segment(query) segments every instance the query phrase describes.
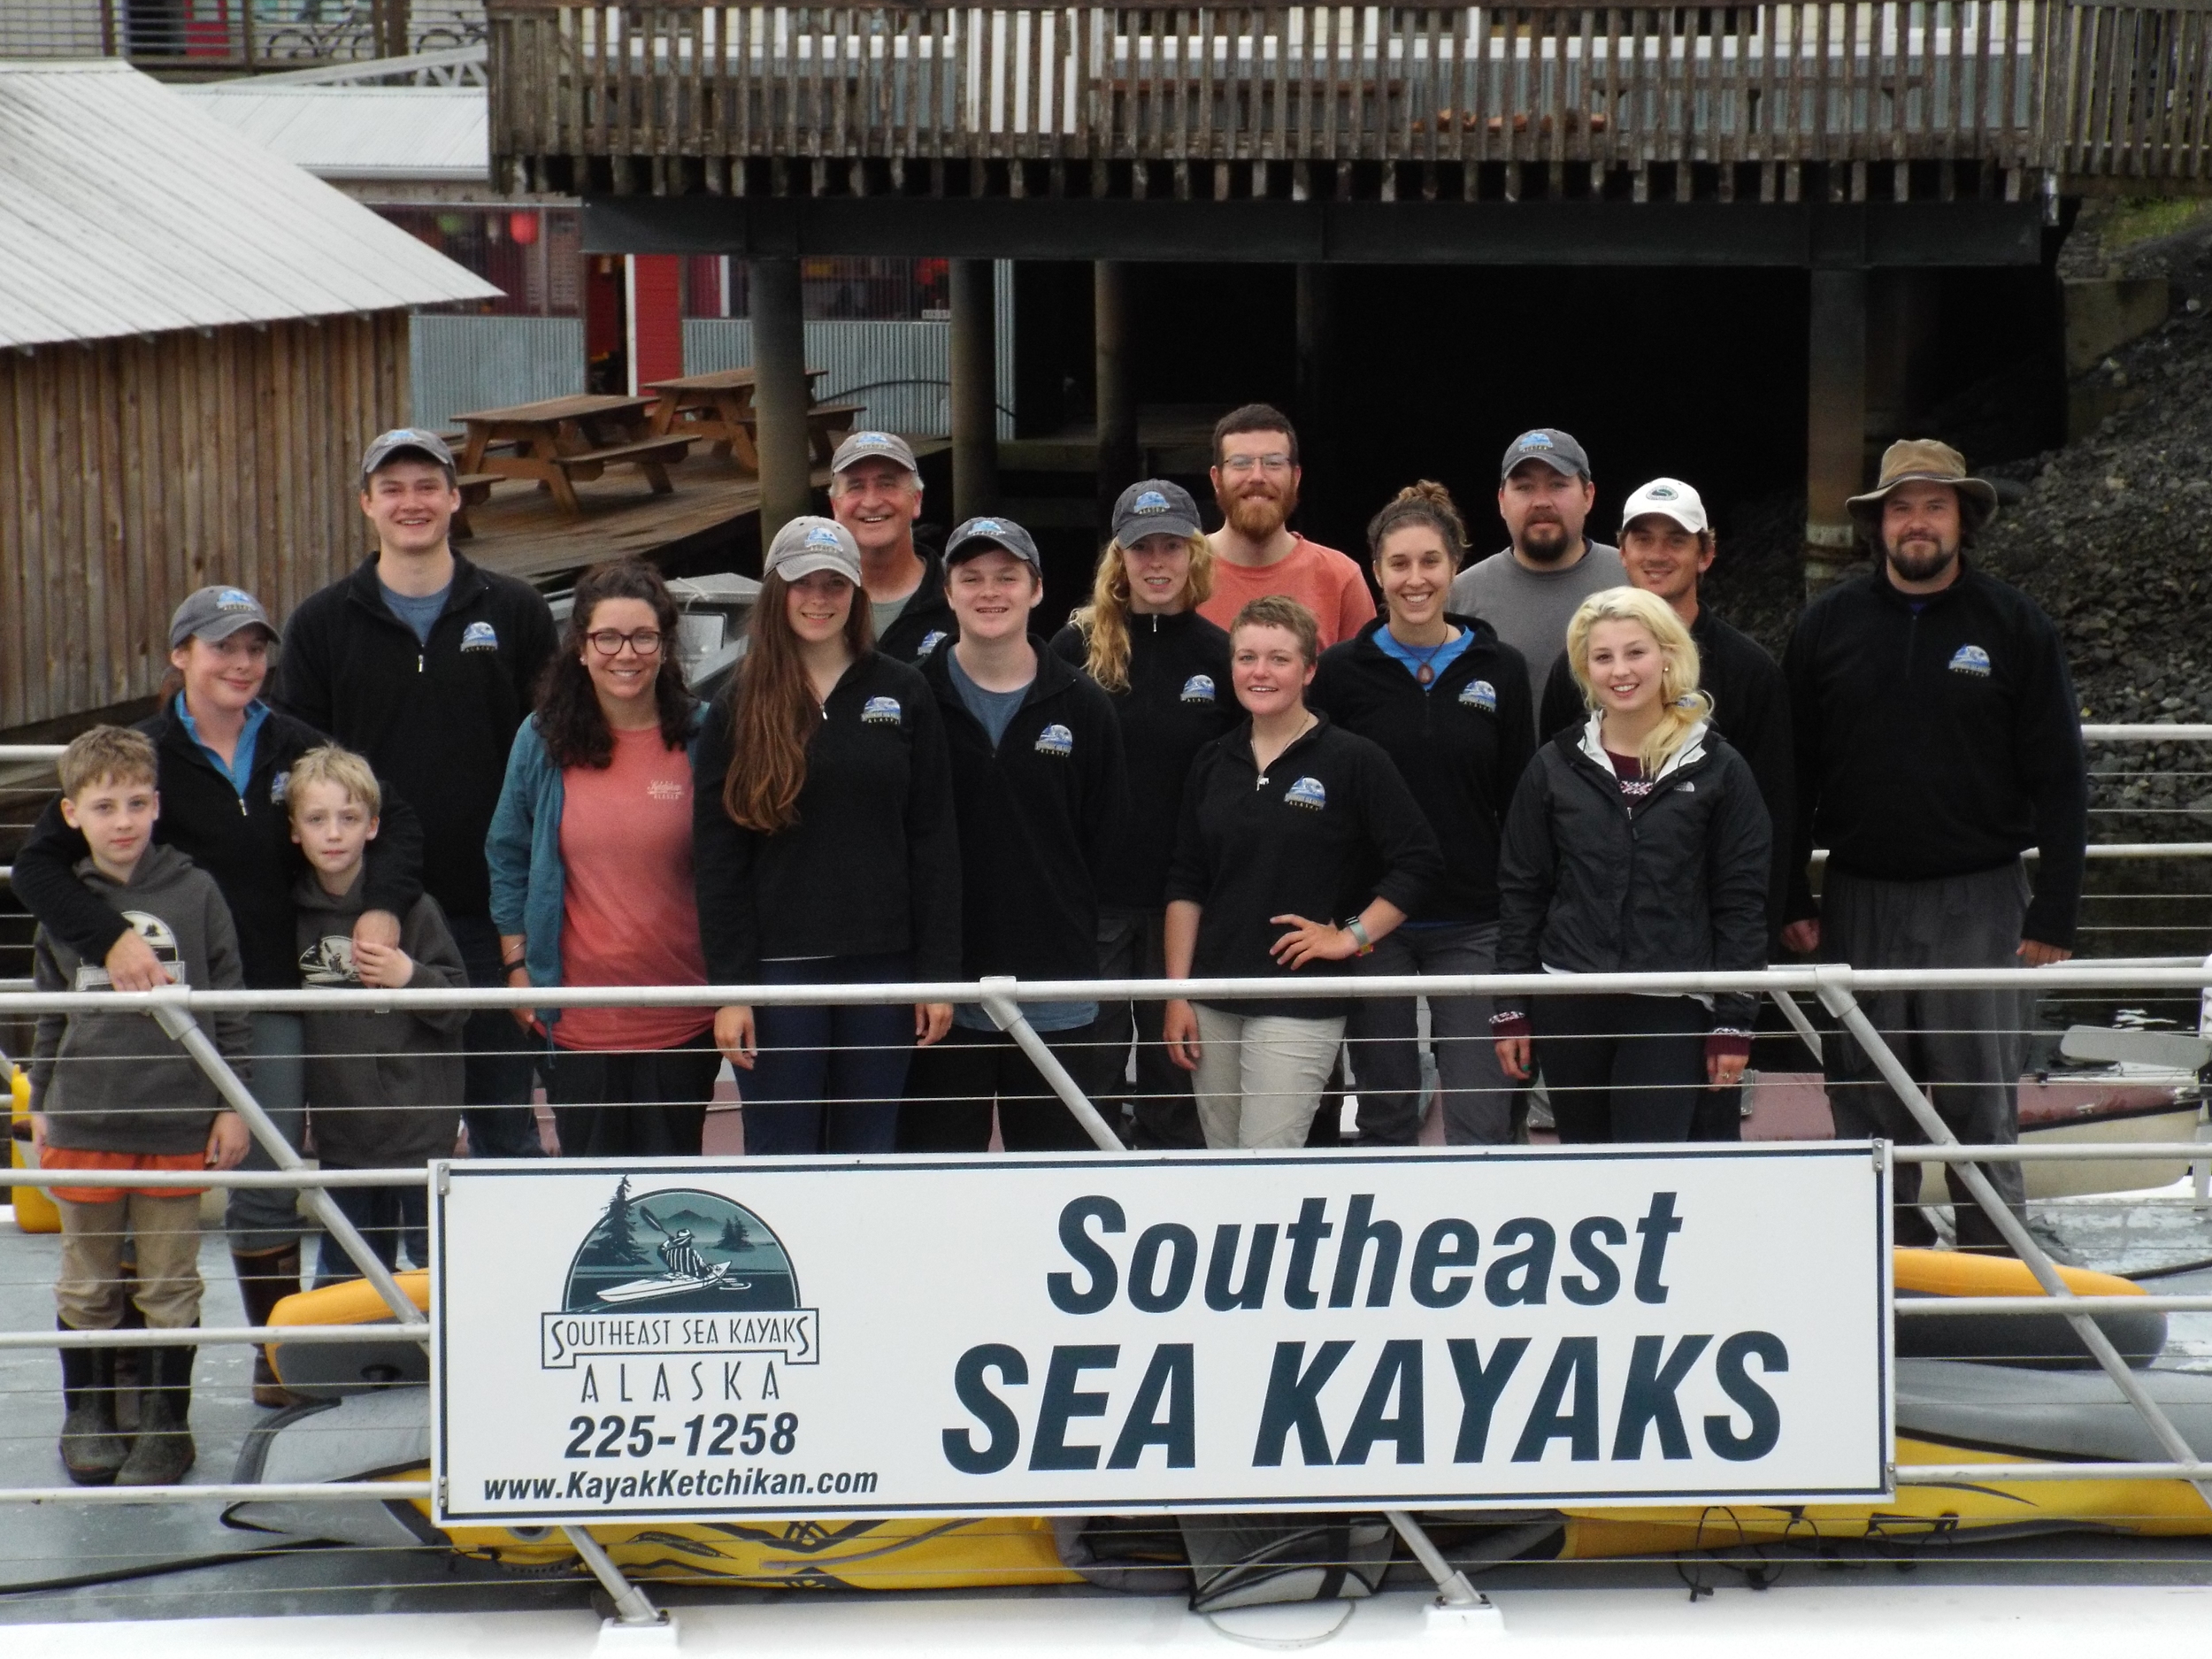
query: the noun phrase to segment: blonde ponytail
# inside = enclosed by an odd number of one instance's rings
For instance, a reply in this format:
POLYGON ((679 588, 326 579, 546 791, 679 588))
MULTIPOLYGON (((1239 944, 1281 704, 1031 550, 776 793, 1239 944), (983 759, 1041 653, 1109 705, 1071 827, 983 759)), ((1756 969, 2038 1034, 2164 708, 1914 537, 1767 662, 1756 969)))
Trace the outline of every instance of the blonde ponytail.
POLYGON ((1655 774, 1678 751, 1698 724, 1711 718, 1713 699, 1699 688, 1700 660, 1698 649, 1687 628, 1668 603, 1646 590, 1621 586, 1594 594, 1580 604, 1569 625, 1566 647, 1570 667, 1588 710, 1600 707, 1588 669, 1588 641, 1596 624, 1608 621, 1631 622, 1646 628, 1661 651, 1663 666, 1660 693, 1663 718, 1643 741, 1638 758, 1647 776, 1655 774))

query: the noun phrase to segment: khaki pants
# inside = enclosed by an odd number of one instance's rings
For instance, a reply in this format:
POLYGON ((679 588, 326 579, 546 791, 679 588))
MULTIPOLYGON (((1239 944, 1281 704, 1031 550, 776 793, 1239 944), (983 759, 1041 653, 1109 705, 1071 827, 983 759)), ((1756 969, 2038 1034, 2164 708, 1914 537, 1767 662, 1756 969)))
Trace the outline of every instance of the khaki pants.
POLYGON ((1210 1148, 1275 1148, 1303 1147, 1342 1039, 1344 1018, 1310 1018, 1273 1015, 1241 1016, 1196 1004, 1202 1058, 1194 1080, 1197 1111, 1210 1148))
POLYGON ((198 1268, 200 1234, 198 1195, 163 1195, 136 1190, 109 1202, 87 1203, 58 1197, 63 1235, 60 1272, 55 1289, 57 1309, 62 1322, 77 1330, 112 1330, 121 1322, 125 1310, 125 1286, 120 1270, 125 1238, 136 1240, 136 1302, 150 1328, 185 1328, 197 1322, 204 1286, 198 1268))

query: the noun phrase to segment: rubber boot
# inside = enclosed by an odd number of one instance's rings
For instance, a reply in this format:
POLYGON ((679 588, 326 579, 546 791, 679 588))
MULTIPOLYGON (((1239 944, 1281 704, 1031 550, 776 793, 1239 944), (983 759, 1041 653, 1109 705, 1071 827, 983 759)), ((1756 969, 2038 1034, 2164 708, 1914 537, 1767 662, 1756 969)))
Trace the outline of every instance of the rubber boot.
MULTIPOLYGON (((301 1248, 296 1240, 276 1250, 248 1254, 234 1251, 233 1256, 248 1325, 265 1327, 278 1302, 300 1291, 301 1248)), ((255 1349, 251 1396, 257 1406, 280 1409, 301 1403, 301 1397, 284 1388, 265 1347, 255 1349)))
MULTIPOLYGON (((141 1348, 111 1349, 114 1371, 114 1408, 119 1429, 127 1438, 136 1430, 141 1390, 149 1382, 147 1352, 141 1348)), ((144 1330, 146 1318, 135 1298, 137 1282, 134 1269, 127 1265, 121 1273, 125 1297, 116 1329, 144 1330)))
POLYGON ((147 1349, 151 1385, 142 1392, 141 1427, 113 1483, 121 1486, 162 1486, 178 1483, 195 1463, 197 1452, 188 1425, 192 1388, 190 1382, 198 1348, 191 1346, 165 1346, 147 1349))
MULTIPOLYGON (((58 1449, 71 1481, 82 1486, 104 1486, 113 1483, 131 1448, 117 1427, 114 1387, 114 1348, 67 1348, 60 1350, 65 1414, 58 1449)), ((58 1319, 58 1328, 65 1331, 74 1328, 58 1319)))

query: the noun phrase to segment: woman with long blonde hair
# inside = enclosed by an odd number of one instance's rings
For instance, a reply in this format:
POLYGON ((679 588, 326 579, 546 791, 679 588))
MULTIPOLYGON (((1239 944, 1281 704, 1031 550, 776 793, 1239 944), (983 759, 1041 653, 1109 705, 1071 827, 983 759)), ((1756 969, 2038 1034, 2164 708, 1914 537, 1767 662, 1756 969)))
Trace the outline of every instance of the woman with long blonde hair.
MULTIPOLYGON (((1171 481, 1148 479, 1130 487, 1116 503, 1112 537, 1098 561, 1091 603, 1078 610, 1051 643, 1056 654, 1088 672, 1112 699, 1128 766, 1133 811, 1100 879, 1099 973, 1106 979, 1158 978, 1164 971, 1165 885, 1187 777, 1196 752, 1236 725, 1240 713, 1230 687, 1230 637, 1196 610, 1212 593, 1213 556, 1192 496, 1171 481)), ((1189 1073, 1170 1062, 1162 1039, 1163 1003, 1154 1001, 1101 1004, 1100 1039, 1120 1054, 1137 1041, 1134 1095, 1123 1102, 1133 1145, 1156 1148, 1196 1148, 1204 1144, 1194 1107, 1189 1073)), ((1125 1070, 1118 1064, 1112 1069, 1118 1094, 1125 1070)))
MULTIPOLYGON (((1542 746, 1520 782, 1506 824, 1499 872, 1502 905, 1498 971, 1507 973, 1752 971, 1765 965, 1765 898, 1771 827, 1750 767, 1709 724, 1710 702, 1699 688, 1698 649, 1673 610, 1654 594, 1624 586, 1591 595, 1571 619, 1565 651, 1590 716, 1542 746)), ((1689 1138, 1700 1090, 1734 1088, 1747 1061, 1755 999, 1744 995, 1570 995, 1501 998, 1493 1023, 1501 1067, 1516 1079, 1529 1077, 1532 1040, 1563 1142, 1666 1141, 1689 1138)))

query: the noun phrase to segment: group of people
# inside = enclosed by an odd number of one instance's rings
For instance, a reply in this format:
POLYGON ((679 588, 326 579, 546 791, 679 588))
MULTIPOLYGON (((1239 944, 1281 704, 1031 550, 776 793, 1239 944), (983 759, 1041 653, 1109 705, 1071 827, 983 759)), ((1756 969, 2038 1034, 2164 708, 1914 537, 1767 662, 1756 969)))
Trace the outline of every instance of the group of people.
MULTIPOLYGON (((1444 488, 1417 482, 1373 516, 1363 564, 1293 532, 1302 469, 1293 423, 1257 403, 1225 416, 1212 438, 1216 530, 1176 482, 1144 480, 1120 495, 1088 602, 1048 636, 1038 547, 1010 518, 974 517, 924 551, 920 470, 895 434, 856 432, 833 456, 829 514, 776 532, 735 674, 708 706, 686 687, 675 601, 650 565, 621 559, 581 576, 564 632, 535 591, 454 553, 455 462, 434 433, 388 432, 364 457, 360 497, 379 550, 277 627, 250 593, 204 588, 173 618, 170 680, 150 721, 86 733, 62 760, 62 794, 15 864, 44 987, 757 987, 1232 979, 1279 982, 1263 997, 1039 1001, 1018 1010, 1058 1065, 1141 1148, 1280 1148, 1336 1142, 1333 1089, 1356 1089, 1363 1144, 1412 1145, 1427 1110, 1417 999, 1317 995, 1321 977, 1756 970, 1779 948, 1875 966, 2061 960, 2072 947, 2085 838, 2085 782, 2075 704, 2055 630, 2030 601, 1965 558, 1997 499, 1947 445, 1899 443, 1854 507, 1875 561, 1807 607, 1781 665, 1699 600, 1716 538, 1695 489, 1659 478, 1624 499, 1618 549, 1585 534, 1598 496, 1588 456, 1566 432, 1529 430, 1505 451, 1497 499, 1510 545, 1470 565, 1467 526, 1444 488), (1830 849, 1819 900, 1806 876, 1815 841, 1830 849)), ((565 1156, 696 1156, 721 1063, 736 1070, 747 1155, 1066 1150, 1092 1141, 995 1007, 943 1002, 664 1006, 642 999, 504 1014, 373 1010, 216 1019, 213 1036, 287 1140, 336 1167, 392 1167, 444 1154, 538 1156, 532 1079, 541 1079, 565 1156)), ((42 1019, 32 1070, 42 1161, 88 1175, 63 1189, 62 1328, 196 1321, 196 1194, 119 1184, 129 1171, 267 1164, 208 1080, 141 1016, 42 1019)), ((1512 1141, 1534 1075, 1565 1142, 1734 1138, 1755 1006, 1736 995, 1424 998, 1449 1143, 1512 1141)), ((1941 992, 1873 999, 1869 1010, 1967 1141, 2014 1134, 2023 1010, 2008 994, 1941 992)), ((190 1347, 159 1348, 135 1440, 116 1429, 112 1348, 65 1348, 64 1459, 74 1480, 170 1481, 189 1466, 190 1347)), ((294 1194, 238 1188, 227 1218, 247 1317, 257 1325, 303 1281, 294 1194)), ((1917 1137, 1864 1055, 1842 1040, 1827 1065, 1838 1134, 1917 1137)), ((424 1259, 421 1189, 333 1188, 385 1263, 424 1259)), ((1900 1240, 1932 1238, 1906 1165, 1898 1176, 1900 1240)), ((1997 1244, 1993 1223, 1962 1204, 1960 1242, 1997 1244)), ((287 1398, 262 1359, 255 1398, 287 1398)), ((351 1272, 326 1244, 319 1281, 351 1272)), ((1988 1171, 2016 1204, 2016 1165, 1988 1171)))

